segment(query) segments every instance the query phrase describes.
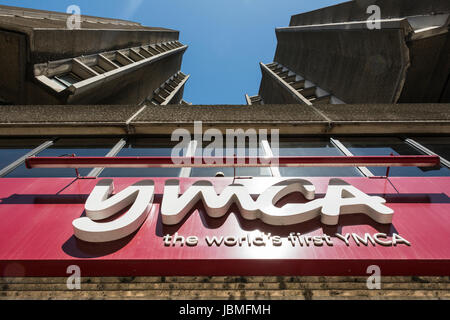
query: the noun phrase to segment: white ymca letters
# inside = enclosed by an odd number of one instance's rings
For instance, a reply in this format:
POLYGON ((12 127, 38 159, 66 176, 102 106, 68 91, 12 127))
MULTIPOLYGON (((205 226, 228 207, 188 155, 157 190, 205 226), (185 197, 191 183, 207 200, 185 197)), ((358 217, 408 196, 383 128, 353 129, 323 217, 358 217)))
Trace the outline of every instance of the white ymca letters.
MULTIPOLYGON (((219 195, 211 182, 202 180, 196 182, 180 195, 179 179, 166 180, 161 207, 162 223, 168 225, 174 225, 180 223, 196 204, 201 200, 209 216, 215 218, 224 216, 232 204, 237 205, 243 217, 248 220, 260 219, 264 222, 271 225, 291 225, 307 221, 320 215, 322 224, 329 225, 336 225, 340 214, 349 214, 362 213, 367 215, 378 223, 387 224, 392 222, 393 210, 383 204, 387 201, 380 197, 367 195, 353 186, 340 179, 330 179, 328 189, 324 198, 315 199, 315 186, 310 182, 303 179, 288 179, 277 183, 269 187, 254 200, 246 187, 240 184, 230 184, 219 195), (301 192, 306 199, 311 201, 304 203, 289 203, 280 208, 276 206, 277 202, 285 196, 295 192, 301 192)), ((145 220, 153 201, 154 191, 154 182, 150 180, 143 180, 131 186, 109 198, 113 190, 113 182, 110 178, 99 182, 94 189, 88 199, 85 206, 87 217, 80 218, 73 221, 75 237, 90 242, 105 242, 120 239, 129 235, 137 230, 145 220), (108 218, 131 205, 130 209, 117 219, 109 222, 95 222, 108 218)))

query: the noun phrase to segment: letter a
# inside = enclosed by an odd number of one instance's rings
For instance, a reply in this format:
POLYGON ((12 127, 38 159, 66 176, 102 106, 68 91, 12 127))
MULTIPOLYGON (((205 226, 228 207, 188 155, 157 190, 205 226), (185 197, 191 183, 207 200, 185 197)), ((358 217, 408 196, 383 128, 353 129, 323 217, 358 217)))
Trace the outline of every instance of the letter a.
POLYGON ((327 193, 323 201, 322 213, 321 218, 321 222, 327 225, 337 225, 340 214, 350 214, 363 213, 367 215, 378 223, 387 224, 391 224, 394 211, 385 205, 386 200, 377 196, 370 196, 359 190, 353 186, 340 179, 330 179, 327 193))
POLYGON ((73 221, 74 233, 76 237, 82 240, 90 242, 107 242, 123 238, 131 234, 139 228, 146 219, 150 209, 150 205, 153 201, 154 191, 154 184, 153 180, 143 180, 108 198, 113 190, 113 179, 106 179, 100 181, 95 187, 88 199, 85 205, 86 217, 79 218, 73 221), (129 206, 132 205, 127 212, 115 220, 108 222, 95 222, 95 220, 102 220, 108 218, 129 206))

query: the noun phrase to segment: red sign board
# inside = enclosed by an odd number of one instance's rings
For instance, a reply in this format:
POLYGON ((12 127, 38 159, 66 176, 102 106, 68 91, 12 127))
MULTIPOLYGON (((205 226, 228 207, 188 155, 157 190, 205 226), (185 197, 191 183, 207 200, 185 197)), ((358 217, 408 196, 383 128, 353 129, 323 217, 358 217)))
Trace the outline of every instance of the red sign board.
MULTIPOLYGON (((394 210, 392 224, 379 224, 365 214, 341 215, 337 226, 323 225, 318 218, 290 226, 272 226, 257 220, 244 220, 237 205, 233 205, 224 217, 210 218, 199 201, 180 224, 169 226, 162 224, 160 209, 166 178, 155 178, 155 197, 148 217, 137 231, 123 239, 104 243, 90 243, 79 240, 74 235, 72 221, 85 215, 84 208, 87 198, 100 179, 40 178, 0 179, 0 276, 66 276, 67 266, 79 265, 83 276, 182 275, 365 275, 368 265, 379 265, 382 275, 449 275, 450 265, 450 178, 341 178, 367 194, 383 197, 388 207, 394 210)), ((273 178, 236 179, 256 196, 280 179, 273 178)), ((316 188, 316 198, 323 197, 327 190, 329 178, 309 178, 316 188)), ((142 179, 138 178, 114 178, 116 193, 142 179)), ((218 192, 233 182, 233 178, 209 178, 218 192)), ((307 202, 301 194, 292 194, 280 200, 279 206, 294 202, 307 202)), ((196 181, 206 179, 180 178, 181 193, 196 181)))

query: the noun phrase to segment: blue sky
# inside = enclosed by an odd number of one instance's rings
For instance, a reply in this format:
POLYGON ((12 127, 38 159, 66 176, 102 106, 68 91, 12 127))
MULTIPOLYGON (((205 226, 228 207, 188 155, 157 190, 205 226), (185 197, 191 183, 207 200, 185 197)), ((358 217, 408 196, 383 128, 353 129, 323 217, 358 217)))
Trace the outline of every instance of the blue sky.
POLYGON ((192 75, 185 86, 184 99, 195 104, 245 104, 244 94, 254 95, 258 93, 261 76, 258 63, 261 61, 265 63, 272 62, 276 47, 275 27, 288 26, 291 15, 309 11, 342 2, 334 0, 119 0, 0 0, 0 4, 64 12, 68 6, 74 4, 79 5, 82 14, 132 20, 148 26, 166 27, 180 31, 180 41, 189 46, 183 58, 182 71, 192 75))

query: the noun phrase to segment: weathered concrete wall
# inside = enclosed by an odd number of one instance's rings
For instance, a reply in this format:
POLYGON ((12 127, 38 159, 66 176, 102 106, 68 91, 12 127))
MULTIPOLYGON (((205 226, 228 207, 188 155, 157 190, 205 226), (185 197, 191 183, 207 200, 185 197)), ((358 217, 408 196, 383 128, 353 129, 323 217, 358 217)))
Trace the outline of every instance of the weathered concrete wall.
POLYGON ((259 91, 259 96, 261 96, 265 104, 275 104, 279 103, 286 104, 298 104, 299 102, 283 87, 276 81, 262 68, 262 78, 259 91))
POLYGON ((315 83, 340 99, 348 103, 396 103, 403 86, 402 81, 405 75, 409 62, 409 54, 404 38, 404 30, 400 29, 369 30, 365 29, 342 30, 302 31, 287 32, 277 31, 278 44, 274 60, 280 63, 296 73, 315 83))
POLYGON ((364 21, 371 15, 366 13, 368 6, 373 4, 378 5, 381 9, 381 18, 383 19, 410 16, 437 13, 446 13, 450 12, 450 1, 446 0, 360 0, 355 0, 342 3, 334 6, 328 7, 305 13, 298 14, 291 17, 290 26, 320 24, 353 21, 364 21))
POLYGON ((178 40, 179 36, 179 31, 157 31, 135 30, 73 30, 56 29, 52 30, 34 30, 30 45, 31 51, 31 64, 43 63, 49 61, 86 55, 103 52, 149 44, 178 40))
MULTIPOLYGON (((0 11, 2 15, 2 20, 13 20, 13 23, 23 24, 22 19, 26 19, 32 26, 41 28, 66 27, 66 21, 72 14, 70 13, 50 11, 19 7, 0 5, 0 11)), ((80 20, 82 28, 93 29, 100 23, 106 28, 119 29, 129 29, 144 28, 153 29, 150 27, 143 27, 140 23, 134 22, 128 20, 107 18, 84 15, 81 15, 80 20)))
POLYGON ((13 103, 26 103, 25 99, 25 72, 26 58, 25 45, 26 41, 25 36, 18 33, 4 31, 0 31, 0 81, 0 96, 5 101, 13 103))
MULTIPOLYGON (((179 32, 171 29, 147 27, 134 23, 129 25, 117 24, 122 20, 107 19, 82 16, 81 29, 77 30, 68 30, 66 20, 69 15, 61 13, 52 13, 57 16, 51 19, 38 17, 47 15, 46 11, 22 9, 26 12, 19 11, 16 16, 3 16, 0 20, 0 29, 13 31, 27 36, 30 53, 28 62, 33 64, 90 54, 160 42, 178 40, 179 32), (28 15, 26 18, 20 15, 28 15), (32 18, 30 13, 28 11, 32 12, 32 18)), ((0 6, 0 11, 4 10, 4 6, 0 6)))
POLYGON ((82 277, 81 290, 67 290, 66 278, 0 278, 0 300, 17 299, 45 300, 52 299, 94 299, 98 300, 119 299, 155 299, 198 300, 206 299, 229 300, 280 300, 363 299, 450 299, 450 277, 392 277, 386 276, 382 277, 381 290, 368 290, 365 277, 256 277, 177 277, 167 276, 165 277, 82 277))
POLYGON ((41 85, 41 84, 34 82, 34 78, 32 81, 28 81, 25 83, 26 89, 26 94, 24 97, 24 104, 32 104, 33 102, 36 104, 47 104, 51 105, 60 104, 63 102, 51 91, 51 89, 41 85))
POLYGON ((444 89, 443 93, 442 91, 441 100, 444 101, 450 101, 450 75, 448 79, 447 78, 446 87, 444 89))
MULTIPOLYGON (((2 75, 0 82, 0 100, 16 104, 65 104, 65 97, 57 97, 42 86, 36 85, 33 69, 34 64, 76 57, 131 47, 177 40, 180 32, 174 30, 159 28, 144 27, 139 24, 125 21, 82 16, 81 30, 68 30, 66 24, 67 14, 0 6, 0 10, 3 14, 0 20, 0 30, 9 30, 0 32, 0 46, 2 57, 0 64, 0 71, 2 75)), ((137 88, 124 88, 124 84, 109 84, 109 88, 117 90, 113 98, 110 92, 111 99, 104 100, 107 96, 106 87, 89 94, 94 99, 89 99, 85 96, 79 98, 75 103, 130 103, 134 104, 142 102, 145 98, 154 88, 154 81, 159 85, 181 68, 181 57, 176 68, 172 62, 156 62, 167 66, 167 71, 160 68, 156 71, 155 66, 144 68, 147 72, 154 72, 150 75, 140 71, 122 81, 128 80, 137 88), (126 91, 131 95, 127 100, 124 96, 126 91)))
POLYGON ((402 93, 399 102, 417 103, 425 101, 430 103, 445 102, 450 102, 450 98, 445 98, 443 94, 450 74, 450 34, 448 33, 432 37, 408 42, 411 65, 407 72, 407 75, 402 93))

